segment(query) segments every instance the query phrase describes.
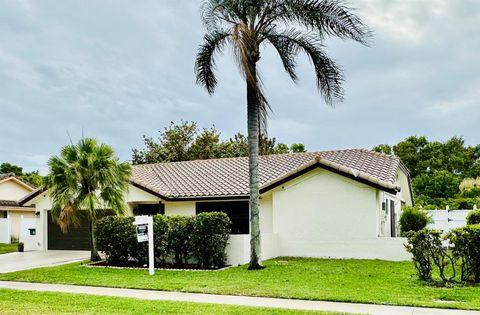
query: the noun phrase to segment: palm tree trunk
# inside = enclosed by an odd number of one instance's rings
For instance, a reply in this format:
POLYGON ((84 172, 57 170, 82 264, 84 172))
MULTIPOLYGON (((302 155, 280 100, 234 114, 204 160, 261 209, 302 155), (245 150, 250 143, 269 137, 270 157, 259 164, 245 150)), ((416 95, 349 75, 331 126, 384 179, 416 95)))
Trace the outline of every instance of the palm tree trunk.
MULTIPOLYGON (((251 249, 249 270, 254 270, 263 268, 261 264, 260 257, 261 252, 260 243, 259 209, 259 177, 258 173, 259 161, 259 103, 257 91, 257 87, 247 79, 247 114, 248 136, 249 168, 249 184, 250 198, 249 202, 250 210, 250 232, 251 238, 250 243, 251 249)), ((256 66, 254 62, 251 66, 256 77, 255 70, 256 66)))
POLYGON ((90 240, 91 256, 90 260, 93 262, 98 261, 102 260, 101 259, 99 255, 96 247, 94 235, 93 220, 91 219, 89 219, 89 224, 90 240))

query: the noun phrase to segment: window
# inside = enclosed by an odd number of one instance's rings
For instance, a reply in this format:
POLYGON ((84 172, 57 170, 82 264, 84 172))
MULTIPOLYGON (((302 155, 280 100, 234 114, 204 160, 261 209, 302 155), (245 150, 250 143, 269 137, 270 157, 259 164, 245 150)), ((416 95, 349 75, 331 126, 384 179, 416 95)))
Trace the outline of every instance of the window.
POLYGON ((229 217, 231 222, 231 234, 249 234, 249 205, 248 201, 230 201, 226 202, 196 202, 196 212, 197 214, 205 212, 222 212, 226 213, 229 217))
POLYGON ((165 213, 164 208, 164 204, 160 203, 156 204, 138 204, 134 210, 133 209, 133 213, 136 215, 150 215, 163 214, 165 213))
POLYGON ((7 211, 0 211, 0 218, 7 218, 7 211))

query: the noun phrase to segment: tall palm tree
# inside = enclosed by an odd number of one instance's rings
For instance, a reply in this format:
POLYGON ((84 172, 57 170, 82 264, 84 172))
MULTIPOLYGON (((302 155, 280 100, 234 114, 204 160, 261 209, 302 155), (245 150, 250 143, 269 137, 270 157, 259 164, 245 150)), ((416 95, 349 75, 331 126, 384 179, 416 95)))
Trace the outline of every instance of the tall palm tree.
POLYGON ((66 232, 71 225, 79 225, 81 217, 86 215, 89 221, 89 225, 91 252, 91 260, 96 261, 100 259, 96 248, 94 236, 94 224, 99 212, 107 210, 113 211, 117 214, 121 214, 125 211, 126 205, 124 201, 124 195, 128 188, 129 179, 131 174, 131 166, 127 163, 120 163, 113 149, 105 144, 98 144, 96 140, 91 138, 83 138, 76 145, 72 144, 63 147, 59 156, 53 156, 48 163, 50 172, 45 179, 45 188, 49 191, 52 201, 52 215, 56 220, 62 230, 66 232))
POLYGON ((343 77, 341 69, 324 51, 323 40, 328 37, 338 37, 342 39, 352 39, 367 46, 371 34, 366 25, 339 0, 205 0, 202 6, 202 19, 207 32, 197 54, 195 68, 197 83, 205 87, 211 95, 218 83, 214 73, 216 55, 221 53, 227 44, 231 45, 237 63, 246 82, 247 92, 247 113, 249 160, 249 176, 251 231, 251 253, 249 269, 257 269, 262 268, 260 260, 259 199, 258 157, 259 133, 264 130, 269 105, 264 95, 261 82, 257 69, 257 64, 260 59, 260 46, 270 44, 278 52, 286 72, 295 83, 298 78, 296 72, 296 57, 301 53, 305 53, 313 64, 318 88, 327 104, 331 105, 343 99, 343 91, 342 87, 343 77))

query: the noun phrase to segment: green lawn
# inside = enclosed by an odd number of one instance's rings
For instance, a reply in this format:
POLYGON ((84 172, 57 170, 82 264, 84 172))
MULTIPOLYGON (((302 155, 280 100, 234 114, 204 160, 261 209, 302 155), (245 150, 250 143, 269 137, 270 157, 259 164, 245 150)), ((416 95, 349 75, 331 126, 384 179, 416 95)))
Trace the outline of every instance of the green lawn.
POLYGON ((44 292, 37 292, 10 290, 0 289, 0 313, 3 314, 141 314, 194 314, 199 315, 203 314, 207 315, 224 314, 258 314, 262 315, 273 314, 277 315, 312 314, 327 315, 332 313, 300 311, 264 308, 196 303, 167 301, 161 301, 141 300, 130 298, 122 298, 76 294, 44 292))
POLYGON ((372 303, 474 309, 480 309, 480 287, 458 286, 449 288, 429 286, 416 279, 414 268, 411 262, 391 262, 375 260, 346 260, 324 259, 280 258, 266 261, 267 269, 256 271, 248 271, 245 266, 237 267, 222 271, 157 271, 154 277, 150 277, 147 271, 140 270, 89 268, 82 266, 78 263, 68 265, 32 270, 0 275, 0 280, 8 280, 120 287, 225 294, 278 297, 287 298, 372 303))
POLYGON ((16 252, 18 247, 18 245, 17 243, 13 243, 9 244, 0 243, 0 254, 3 254, 12 252, 16 252))

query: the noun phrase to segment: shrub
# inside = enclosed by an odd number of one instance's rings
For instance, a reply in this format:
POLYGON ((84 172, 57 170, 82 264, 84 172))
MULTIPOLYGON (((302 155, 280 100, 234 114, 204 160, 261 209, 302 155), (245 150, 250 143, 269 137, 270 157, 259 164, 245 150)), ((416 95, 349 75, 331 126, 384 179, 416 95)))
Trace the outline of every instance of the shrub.
POLYGON ((432 274, 433 266, 437 266, 440 278, 443 282, 452 281, 455 277, 455 258, 450 255, 447 247, 443 245, 440 231, 432 230, 425 228, 419 231, 408 233, 408 242, 405 244, 406 250, 412 254, 415 267, 417 270, 418 275, 421 280, 430 280, 432 274), (451 266, 451 274, 448 278, 446 271, 448 266, 451 266))
POLYGON ((480 224, 480 210, 475 210, 469 212, 466 218, 467 222, 467 225, 471 225, 480 224))
POLYGON ((422 211, 415 207, 404 207, 399 220, 401 236, 407 236, 408 232, 416 232, 421 230, 426 227, 430 220, 426 212, 422 211))
MULTIPOLYGON (((135 227, 133 224, 133 218, 112 216, 108 216, 97 220, 95 227, 95 240, 98 250, 105 252, 107 262, 114 264, 120 264, 128 261, 132 254, 133 253, 138 253, 136 234, 135 227)), ((135 254, 134 256, 139 256, 135 254)))
POLYGON ((419 277, 422 280, 427 280, 431 279, 432 267, 432 257, 431 253, 432 241, 432 237, 431 230, 425 228, 416 232, 408 232, 408 239, 405 245, 407 251, 412 254, 413 258, 412 258, 419 277))
POLYGON ((193 232, 191 236, 191 250, 193 258, 197 261, 202 268, 211 268, 224 266, 226 261, 226 255, 225 250, 228 243, 230 228, 230 221, 227 214, 220 212, 212 212, 208 213, 201 213, 196 216, 193 225, 193 232))
MULTIPOLYGON (((223 213, 203 213, 196 216, 181 216, 167 217, 163 215, 157 215, 153 217, 154 240, 154 254, 156 263, 162 264, 169 262, 180 264, 194 263, 203 268, 211 268, 220 267, 225 264, 226 256, 225 251, 229 237, 230 223, 228 216, 223 213)), ((107 258, 107 262, 113 265, 123 265, 130 264, 134 261, 141 265, 148 261, 148 242, 137 243, 136 230, 132 218, 110 216, 98 220, 95 227, 95 239, 98 249, 105 252, 107 258)))
POLYGON ((154 255, 156 260, 160 263, 165 263, 168 258, 169 253, 168 252, 168 232, 169 218, 163 215, 158 214, 153 217, 154 239, 154 255))
POLYGON ((480 225, 470 225, 465 227, 456 229, 450 232, 448 236, 450 243, 454 245, 452 252, 455 258, 459 259, 461 263, 461 277, 463 281, 473 282, 476 283, 480 282, 480 225))
POLYGON ((20 252, 24 252, 24 244, 23 242, 19 242, 17 245, 17 251, 20 252))
POLYGON ((190 240, 192 235, 193 229, 193 217, 181 216, 173 216, 168 218, 168 225, 167 236, 168 242, 166 247, 167 251, 172 257, 174 262, 178 264, 183 264, 187 263, 191 255, 190 245, 190 240))
POLYGON ((455 259, 452 255, 450 255, 447 247, 443 245, 443 240, 441 231, 434 230, 430 230, 430 239, 431 243, 430 254, 433 262, 438 269, 439 275, 442 281, 445 282, 453 280, 456 276, 455 259), (451 273, 450 277, 447 277, 446 270, 447 266, 451 266, 451 273))

